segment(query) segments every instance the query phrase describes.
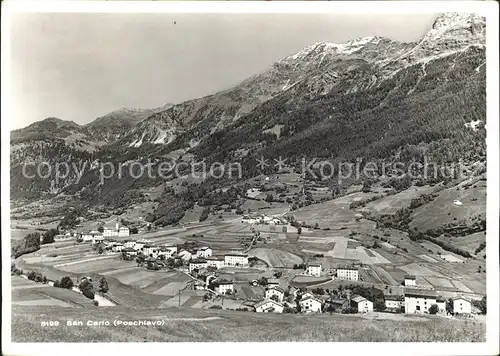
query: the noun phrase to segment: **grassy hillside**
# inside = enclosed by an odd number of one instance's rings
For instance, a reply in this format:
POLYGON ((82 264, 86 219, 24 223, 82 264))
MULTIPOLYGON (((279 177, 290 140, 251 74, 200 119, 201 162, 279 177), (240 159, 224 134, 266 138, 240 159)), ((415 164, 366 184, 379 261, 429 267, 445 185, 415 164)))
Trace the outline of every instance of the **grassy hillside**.
POLYGON ((156 309, 132 310, 119 307, 103 307, 88 309, 85 314, 75 309, 65 309, 45 307, 31 308, 13 306, 12 338, 14 342, 151 342, 248 341, 259 342, 282 341, 324 341, 353 342, 357 341, 374 342, 459 342, 485 342, 485 324, 478 322, 451 320, 439 317, 411 317, 389 314, 383 317, 392 319, 379 319, 383 316, 376 313, 366 317, 355 315, 318 315, 312 316, 281 314, 259 314, 250 312, 180 309, 156 309), (113 326, 114 319, 127 321, 136 320, 164 320, 164 326, 113 326), (66 326, 66 320, 81 320, 85 324, 87 320, 100 321, 109 320, 112 326, 66 326), (58 327, 44 328, 40 327, 40 321, 49 320, 59 320, 62 325, 58 327))

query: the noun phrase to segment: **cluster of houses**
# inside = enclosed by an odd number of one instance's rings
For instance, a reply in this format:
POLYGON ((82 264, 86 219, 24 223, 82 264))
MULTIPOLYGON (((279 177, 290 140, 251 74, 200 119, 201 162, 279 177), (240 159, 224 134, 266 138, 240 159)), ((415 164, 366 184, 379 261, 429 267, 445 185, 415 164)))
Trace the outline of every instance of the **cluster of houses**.
MULTIPOLYGON (((404 295, 389 295, 385 296, 385 305, 388 310, 394 311, 404 309, 405 314, 428 314, 432 305, 437 305, 438 309, 437 313, 443 314, 447 314, 446 305, 446 300, 441 296, 437 295, 436 291, 431 289, 423 288, 417 284, 416 276, 412 275, 406 275, 404 279, 404 295)), ((452 299, 453 303, 453 314, 471 314, 473 311, 472 303, 470 299, 460 296, 452 299)))
POLYGON ((189 272, 192 273, 194 271, 198 272, 211 267, 218 269, 225 267, 248 267, 249 263, 248 259, 248 255, 240 253, 232 253, 226 254, 222 256, 212 256, 212 248, 204 246, 196 250, 196 255, 192 255, 192 259, 190 259, 189 266, 189 272))
MULTIPOLYGON (((359 281, 359 272, 357 267, 349 266, 341 266, 334 269, 333 268, 329 270, 330 275, 336 274, 335 278, 337 279, 353 281, 359 281)), ((305 275, 318 277, 322 276, 324 270, 321 264, 312 263, 307 265, 305 270, 303 274, 305 275)))
POLYGON ((90 242, 95 243, 103 240, 110 237, 126 237, 130 235, 130 229, 125 226, 121 226, 120 222, 117 221, 114 228, 104 227, 102 232, 95 230, 88 231, 77 233, 77 237, 79 237, 85 242, 90 242))
POLYGON ((281 217, 271 217, 264 214, 254 214, 250 215, 244 215, 242 218, 242 223, 253 224, 279 225, 287 225, 288 221, 285 219, 281 217))
MULTIPOLYGON (((353 310, 358 313, 364 313, 373 311, 373 303, 362 296, 356 295, 351 295, 350 291, 346 290, 346 297, 336 297, 330 296, 326 297, 319 297, 309 292, 301 293, 297 290, 293 291, 294 300, 298 300, 299 309, 301 313, 320 313, 330 311, 340 312, 348 309, 353 310)), ((291 303, 284 301, 285 297, 285 290, 276 284, 268 284, 265 293, 265 298, 254 306, 256 312, 263 312, 284 313, 285 307, 292 308, 296 308, 297 303, 291 303)))

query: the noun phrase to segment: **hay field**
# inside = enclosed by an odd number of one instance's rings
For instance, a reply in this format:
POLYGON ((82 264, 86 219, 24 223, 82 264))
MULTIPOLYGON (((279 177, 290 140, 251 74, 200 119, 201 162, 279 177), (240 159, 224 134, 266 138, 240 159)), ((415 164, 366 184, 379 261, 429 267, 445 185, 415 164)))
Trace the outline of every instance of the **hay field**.
POLYGON ((295 264, 300 264, 304 261, 300 257, 293 254, 276 249, 268 248, 255 248, 248 252, 249 256, 254 256, 264 261, 271 267, 281 268, 286 267, 291 268, 295 264))
POLYGON ((438 228, 447 224, 463 220, 469 221, 474 218, 486 218, 486 180, 480 180, 471 186, 467 186, 461 185, 443 190, 439 194, 433 201, 418 208, 412 213, 411 217, 412 221, 409 225, 410 228, 416 228, 420 231, 425 231, 438 228), (455 204, 456 201, 460 202, 460 205, 455 204))
POLYGON ((37 307, 35 312, 29 307, 13 306, 12 335, 13 342, 185 342, 215 341, 219 342, 236 341, 255 341, 264 342, 279 341, 382 342, 466 342, 470 341, 485 342, 485 324, 477 321, 452 320, 438 317, 426 316, 418 318, 401 315, 391 319, 386 315, 375 313, 364 316, 358 315, 299 315, 226 311, 188 308, 150 309, 131 309, 122 307, 89 309, 84 312, 88 320, 144 320, 159 319, 165 321, 165 325, 157 327, 144 326, 115 328, 106 326, 71 328, 40 328, 41 320, 55 318, 64 324, 68 320, 77 320, 82 317, 81 311, 69 308, 59 309, 47 307, 37 307))
POLYGON ((412 187, 393 195, 388 195, 380 199, 368 203, 363 207, 356 210, 363 212, 367 212, 376 215, 392 214, 396 213, 400 209, 409 207, 411 200, 419 197, 424 194, 429 194, 435 191, 436 187, 424 186, 422 187, 412 187))

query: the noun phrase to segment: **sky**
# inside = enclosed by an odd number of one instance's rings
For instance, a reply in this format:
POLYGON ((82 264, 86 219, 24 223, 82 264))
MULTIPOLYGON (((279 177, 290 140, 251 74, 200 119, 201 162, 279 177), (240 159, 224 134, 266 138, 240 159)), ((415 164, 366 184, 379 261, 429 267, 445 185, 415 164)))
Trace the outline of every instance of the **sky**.
POLYGON ((394 14, 388 15, 334 14, 147 14, 23 13, 11 17, 11 129, 21 128, 51 116, 84 124, 119 108, 156 108, 168 103, 177 103, 211 94, 229 88, 250 76, 262 72, 276 61, 316 42, 325 41, 339 43, 365 36, 383 36, 406 42, 418 40, 431 26, 436 14, 394 14))

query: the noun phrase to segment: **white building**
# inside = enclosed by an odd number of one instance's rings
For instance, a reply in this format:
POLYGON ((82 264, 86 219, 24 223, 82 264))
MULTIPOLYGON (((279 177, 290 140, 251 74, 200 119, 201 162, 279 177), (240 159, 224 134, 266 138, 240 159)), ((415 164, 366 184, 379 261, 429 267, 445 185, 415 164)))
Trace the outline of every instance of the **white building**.
POLYGON ((210 257, 206 259, 207 263, 207 267, 213 267, 218 269, 223 268, 225 263, 224 260, 225 259, 214 257, 210 257))
POLYGON ((215 284, 216 286, 215 291, 220 294, 227 294, 227 291, 230 290, 232 294, 234 291, 234 286, 233 282, 216 282, 215 284))
POLYGON ((136 256, 138 253, 138 251, 132 248, 124 248, 122 251, 122 253, 124 253, 130 256, 136 256))
POLYGON ((362 313, 371 312, 373 311, 373 302, 372 302, 361 296, 357 295, 351 298, 351 305, 357 309, 358 313, 362 313))
POLYGON ((314 297, 307 297, 302 299, 298 302, 301 308, 301 312, 306 313, 317 312, 321 312, 322 310, 322 301, 314 297))
POLYGON ((157 248, 157 255, 159 256, 163 256, 166 258, 164 259, 172 258, 173 255, 172 250, 164 246, 161 246, 157 248))
POLYGON ((176 254, 177 252, 177 246, 165 245, 161 246, 163 247, 169 251, 169 253, 170 257, 176 254))
POLYGON ((281 304, 273 300, 265 300, 258 303, 254 306, 256 312, 273 313, 283 313, 284 306, 281 304))
POLYGON ((123 227, 119 227, 118 231, 118 235, 116 236, 122 237, 131 235, 130 234, 130 229, 128 227, 122 226, 123 227))
POLYGON ((122 226, 120 226, 120 222, 118 221, 117 221, 114 228, 106 227, 104 228, 103 235, 106 237, 111 237, 118 236, 122 237, 130 235, 130 231, 128 227, 122 226))
POLYGON ((136 242, 135 240, 126 240, 122 243, 124 243, 125 248, 133 248, 135 246, 136 242))
POLYGON ((69 240, 73 238, 71 235, 72 234, 59 234, 55 236, 54 237, 54 241, 60 241, 69 240))
POLYGON ((472 312, 472 306, 470 301, 462 296, 463 297, 454 298, 453 301, 453 310, 454 314, 471 314, 472 312))
POLYGON ((206 246, 204 247, 202 247, 196 251, 196 254, 197 258, 206 258, 212 256, 212 250, 210 247, 206 246))
POLYGON ((224 260, 225 266, 235 266, 239 267, 248 266, 248 255, 244 254, 228 254, 224 256, 224 260))
POLYGON ((337 269, 337 278, 339 279, 356 281, 359 279, 359 275, 358 270, 356 267, 340 267, 338 268, 337 269))
POLYGON ((412 275, 406 275, 404 281, 405 288, 406 287, 416 287, 416 277, 412 275))
POLYGON ((104 241, 105 239, 105 237, 100 233, 96 233, 98 234, 94 234, 92 240, 92 244, 96 244, 104 241))
POLYGON ((268 299, 272 299, 273 295, 277 297, 279 302, 282 302, 284 298, 285 291, 280 287, 274 287, 266 289, 265 294, 265 298, 268 299))
POLYGON ((105 237, 109 237, 118 236, 118 231, 116 229, 110 228, 105 228, 104 227, 103 234, 105 237))
POLYGON ((84 242, 93 242, 95 237, 102 237, 102 235, 100 232, 93 230, 91 231, 82 233, 81 236, 84 242))
POLYGON ((112 250, 115 252, 120 252, 125 249, 125 248, 124 244, 118 243, 117 243, 113 245, 112 250))
POLYGON ((421 314, 428 313, 429 308, 433 304, 437 304, 436 299, 436 292, 432 290, 414 289, 406 289, 404 296, 405 300, 404 304, 405 308, 405 313, 410 314, 421 314))
POLYGON ((395 295, 386 295, 385 297, 384 295, 386 309, 393 310, 397 310, 404 306, 404 298, 403 296, 395 295))
POLYGON ((144 255, 147 256, 153 255, 154 258, 155 253, 157 256, 157 249, 159 248, 153 245, 144 245, 141 250, 144 255))
POLYGON ((306 292, 300 295, 301 297, 301 299, 311 298, 315 297, 314 294, 313 294, 309 292, 306 292))
POLYGON ((319 264, 311 264, 307 266, 305 274, 312 276, 320 277, 321 275, 321 265, 319 264))
POLYGON ((256 217, 251 217, 247 215, 244 215, 242 219, 242 223, 252 224, 256 224, 260 222, 260 219, 254 218, 256 217))
POLYGON ((189 273, 190 273, 194 270, 199 270, 203 268, 207 268, 207 261, 202 260, 198 260, 196 261, 191 261, 189 264, 189 273))
POLYGON ((146 244, 143 242, 136 241, 134 245, 133 244, 133 249, 134 249, 138 251, 142 250, 143 248, 146 244))

